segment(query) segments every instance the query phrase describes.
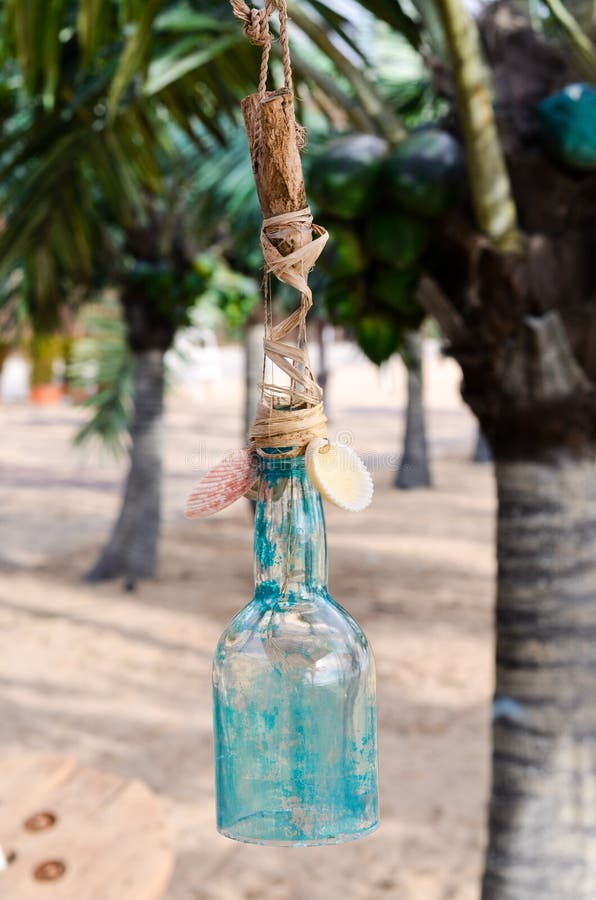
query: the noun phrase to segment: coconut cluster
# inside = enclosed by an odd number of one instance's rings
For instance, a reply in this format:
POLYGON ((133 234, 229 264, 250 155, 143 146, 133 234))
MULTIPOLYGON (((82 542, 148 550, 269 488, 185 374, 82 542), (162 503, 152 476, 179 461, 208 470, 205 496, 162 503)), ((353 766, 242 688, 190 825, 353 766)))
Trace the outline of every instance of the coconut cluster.
POLYGON ((435 127, 422 127, 392 149, 384 139, 369 134, 352 134, 335 138, 308 159, 307 170, 308 195, 330 234, 329 244, 310 280, 318 299, 324 302, 331 320, 353 332, 360 347, 373 362, 380 364, 400 348, 405 332, 419 327, 425 315, 417 300, 417 287, 432 245, 433 230, 441 218, 459 200, 465 184, 465 167, 462 147, 452 135, 435 127))

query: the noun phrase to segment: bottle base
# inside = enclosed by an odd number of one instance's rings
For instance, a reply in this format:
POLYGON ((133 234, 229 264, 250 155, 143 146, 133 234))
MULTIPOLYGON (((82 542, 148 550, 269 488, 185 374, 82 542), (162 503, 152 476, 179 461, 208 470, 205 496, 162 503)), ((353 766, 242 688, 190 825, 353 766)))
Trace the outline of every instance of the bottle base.
POLYGON ((275 818, 275 813, 271 816, 261 815, 248 817, 236 823, 236 827, 226 828, 218 826, 217 830, 222 836, 239 842, 264 846, 272 846, 294 848, 311 847, 329 845, 338 845, 366 837, 376 831, 380 825, 378 820, 371 825, 356 831, 339 831, 335 834, 315 836, 309 835, 290 837, 287 828, 279 828, 280 836, 259 836, 267 833, 268 829, 263 828, 264 820, 275 818), (286 836, 281 836, 285 832, 286 836))

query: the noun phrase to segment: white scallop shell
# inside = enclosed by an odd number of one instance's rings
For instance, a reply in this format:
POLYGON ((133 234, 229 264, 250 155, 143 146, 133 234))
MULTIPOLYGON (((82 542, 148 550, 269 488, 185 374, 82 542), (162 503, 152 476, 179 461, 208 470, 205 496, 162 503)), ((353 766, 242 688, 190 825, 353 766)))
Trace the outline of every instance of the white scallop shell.
POLYGON ((310 478, 314 485, 324 497, 335 505, 343 509, 356 512, 365 509, 371 502, 374 490, 372 478, 364 463, 351 447, 341 444, 333 444, 321 438, 316 438, 309 443, 305 452, 305 463, 310 478))

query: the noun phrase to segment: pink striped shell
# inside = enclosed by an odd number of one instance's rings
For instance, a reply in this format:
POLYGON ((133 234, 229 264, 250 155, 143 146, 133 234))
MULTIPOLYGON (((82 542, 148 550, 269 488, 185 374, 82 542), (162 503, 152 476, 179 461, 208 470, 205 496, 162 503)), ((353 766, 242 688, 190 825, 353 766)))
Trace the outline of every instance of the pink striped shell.
POLYGON ((246 448, 230 452, 206 474, 188 498, 185 512, 186 518, 204 518, 216 513, 230 505, 245 494, 253 485, 257 476, 257 469, 253 454, 246 448))

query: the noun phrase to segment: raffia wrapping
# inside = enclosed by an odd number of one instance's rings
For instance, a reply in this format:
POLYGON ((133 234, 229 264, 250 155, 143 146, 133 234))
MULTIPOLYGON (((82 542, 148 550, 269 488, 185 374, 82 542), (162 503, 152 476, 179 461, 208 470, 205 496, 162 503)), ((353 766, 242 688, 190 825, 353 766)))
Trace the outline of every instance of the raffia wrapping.
POLYGON ((312 371, 306 338, 306 316, 313 303, 312 293, 306 278, 328 240, 327 230, 313 224, 310 209, 304 209, 264 220, 261 235, 261 244, 264 256, 266 273, 272 273, 281 281, 296 289, 300 294, 300 307, 276 326, 267 321, 263 352, 276 368, 290 377, 290 386, 282 386, 264 380, 260 387, 260 399, 250 435, 250 444, 255 448, 273 448, 304 447, 312 438, 326 436, 326 418, 323 411, 322 391, 312 371), (317 235, 315 239, 285 256, 272 241, 292 244, 292 232, 310 230, 317 235))

